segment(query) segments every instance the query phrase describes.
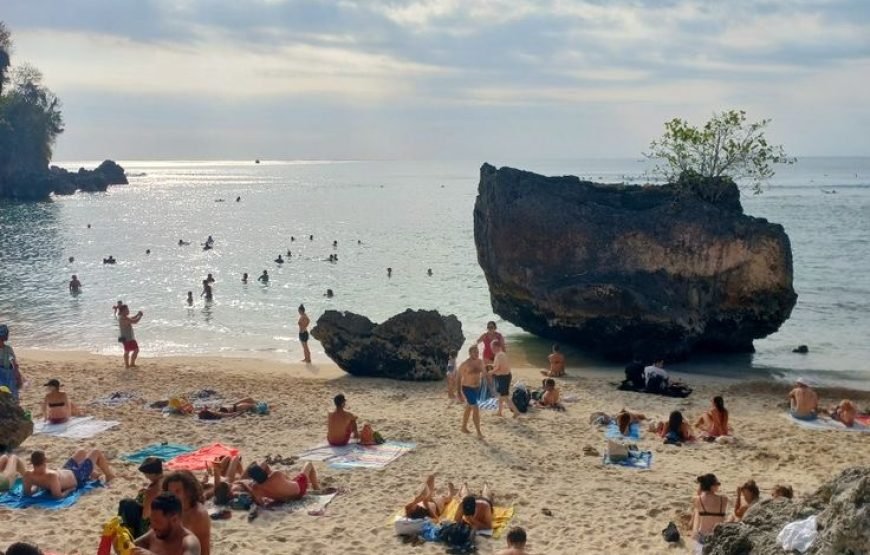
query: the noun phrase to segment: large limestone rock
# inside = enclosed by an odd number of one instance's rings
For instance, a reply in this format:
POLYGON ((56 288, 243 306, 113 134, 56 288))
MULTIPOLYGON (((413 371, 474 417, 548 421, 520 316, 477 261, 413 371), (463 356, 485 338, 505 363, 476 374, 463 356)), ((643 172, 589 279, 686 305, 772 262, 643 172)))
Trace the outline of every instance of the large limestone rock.
POLYGON ((790 522, 817 515, 818 536, 805 555, 826 554, 870 554, 870 467, 856 467, 845 470, 802 502, 793 502, 786 500, 767 500, 759 503, 748 511, 742 522, 719 525, 702 552, 706 555, 740 555, 772 553, 784 553, 775 539, 783 527, 790 522))
POLYGON ((474 232, 479 262, 488 282, 494 311, 505 319, 540 336, 573 343, 614 358, 682 358, 694 349, 751 352, 753 340, 774 333, 789 316, 797 298, 792 285, 792 259, 789 239, 781 226, 743 214, 737 186, 728 179, 701 181, 687 179, 675 184, 648 187, 597 184, 572 177, 547 177, 510 168, 497 169, 487 164, 482 167, 474 215, 474 232))
POLYGON ((311 333, 323 346, 326 353, 342 369, 355 376, 381 377, 403 380, 424 381, 443 379, 448 356, 457 353, 464 342, 460 321, 454 316, 441 316, 437 311, 409 310, 376 325, 366 317, 349 312, 328 310, 319 318, 311 333))
POLYGON ((33 433, 33 424, 32 420, 26 417, 23 409, 15 402, 10 394, 0 392, 0 453, 16 448, 33 433))

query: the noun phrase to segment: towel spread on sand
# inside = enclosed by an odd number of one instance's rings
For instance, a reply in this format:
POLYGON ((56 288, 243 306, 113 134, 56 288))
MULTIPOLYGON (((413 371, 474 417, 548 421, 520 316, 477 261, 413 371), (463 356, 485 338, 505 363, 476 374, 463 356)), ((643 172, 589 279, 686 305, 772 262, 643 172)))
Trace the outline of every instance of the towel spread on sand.
POLYGON ((34 422, 34 434, 42 434, 71 439, 87 439, 116 426, 121 423, 117 421, 108 421, 98 420, 92 417, 88 416, 86 417, 73 417, 68 422, 60 424, 52 424, 44 421, 34 422))
POLYGON ((639 440, 641 437, 641 429, 639 423, 633 421, 630 425, 628 435, 624 436, 621 434, 618 426, 615 422, 611 422, 608 426, 605 433, 605 438, 610 439, 639 440))
POLYGON ((184 445, 164 443, 166 444, 154 444, 147 446, 140 450, 130 454, 120 457, 125 461, 136 464, 141 464, 147 457, 156 457, 161 459, 167 461, 181 455, 194 451, 193 447, 184 445))
POLYGON ((857 418, 853 427, 847 427, 842 423, 825 416, 820 416, 813 420, 809 421, 801 420, 794 417, 786 412, 785 417, 793 423, 805 428, 815 430, 823 430, 849 432, 870 433, 870 426, 863 424, 857 418))
POLYGON ((299 456, 299 460, 304 460, 328 462, 330 467, 339 469, 360 468, 372 468, 376 469, 383 468, 406 453, 414 449, 417 445, 412 442, 405 442, 389 441, 383 444, 368 446, 363 446, 357 443, 353 443, 340 447, 334 447, 327 445, 320 445, 302 452, 299 456))
POLYGON ((81 495, 103 485, 100 481, 89 481, 82 487, 74 491, 64 498, 56 499, 52 497, 47 491, 41 490, 32 496, 23 496, 23 481, 19 478, 11 489, 0 496, 0 506, 9 509, 23 509, 31 507, 35 507, 52 510, 67 508, 75 504, 81 495))
POLYGON ((235 456, 239 453, 238 449, 225 446, 219 443, 215 443, 201 448, 191 452, 179 455, 168 461, 164 467, 170 470, 187 470, 194 471, 205 470, 207 463, 211 462, 216 458, 222 456, 235 456))
POLYGON ((611 461, 609 457, 606 453, 603 457, 603 465, 614 465, 645 470, 651 469, 652 459, 652 451, 640 451, 630 450, 627 458, 619 461, 611 461))
POLYGON ((312 516, 316 516, 320 515, 338 494, 335 492, 321 495, 309 493, 300 499, 283 503, 276 504, 269 507, 269 511, 284 512, 294 512, 305 511, 312 516))

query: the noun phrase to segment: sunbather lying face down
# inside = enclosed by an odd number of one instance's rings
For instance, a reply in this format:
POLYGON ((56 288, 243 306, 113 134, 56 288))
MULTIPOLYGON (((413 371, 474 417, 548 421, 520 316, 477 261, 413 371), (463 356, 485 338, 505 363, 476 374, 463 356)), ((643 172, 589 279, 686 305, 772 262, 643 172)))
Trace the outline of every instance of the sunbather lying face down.
POLYGON ((476 530, 491 530, 493 526, 493 499, 488 484, 484 484, 484 488, 480 497, 469 494, 468 486, 464 483, 458 494, 461 499, 460 510, 456 512, 455 522, 465 522, 471 526, 476 530))
POLYGON ((280 471, 274 471, 265 463, 252 463, 245 472, 246 479, 235 482, 232 487, 232 493, 249 493, 257 505, 264 505, 270 502, 286 502, 302 498, 309 489, 319 489, 319 482, 315 469, 311 463, 307 461, 299 474, 292 478, 280 471))

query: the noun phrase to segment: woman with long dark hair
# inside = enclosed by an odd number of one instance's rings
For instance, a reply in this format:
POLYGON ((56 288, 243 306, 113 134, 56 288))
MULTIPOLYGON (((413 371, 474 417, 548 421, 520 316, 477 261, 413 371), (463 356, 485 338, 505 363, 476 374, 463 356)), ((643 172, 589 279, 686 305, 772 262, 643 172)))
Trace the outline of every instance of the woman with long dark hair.
POLYGON ((702 437, 711 441, 717 438, 730 435, 729 430, 729 414, 724 404, 724 400, 721 396, 717 396, 712 399, 711 408, 699 417, 694 426, 702 430, 702 437))

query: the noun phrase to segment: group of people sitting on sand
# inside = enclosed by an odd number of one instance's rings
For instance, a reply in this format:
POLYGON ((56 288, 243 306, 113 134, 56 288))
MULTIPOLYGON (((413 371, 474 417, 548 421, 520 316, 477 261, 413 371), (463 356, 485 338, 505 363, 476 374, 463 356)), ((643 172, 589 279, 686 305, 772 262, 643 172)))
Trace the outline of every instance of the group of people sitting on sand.
MULTIPOLYGON (((697 477, 698 488, 692 503, 692 514, 691 523, 692 537, 702 546, 710 536, 717 525, 726 522, 736 522, 742 520, 751 507, 759 501, 761 496, 759 487, 754 480, 749 480, 737 488, 733 513, 729 516, 727 511, 729 503, 729 498, 719 492, 721 485, 715 474, 710 473, 697 477)), ((790 486, 782 485, 776 485, 771 492, 771 498, 787 501, 793 499, 793 491, 790 486)))
POLYGON ((819 407, 819 396, 802 377, 795 381, 795 386, 788 395, 790 403, 790 413, 793 418, 805 421, 814 421, 821 415, 826 415, 850 428, 855 426, 858 413, 857 408, 853 402, 847 399, 842 400, 837 404, 831 405, 826 409, 819 407))

